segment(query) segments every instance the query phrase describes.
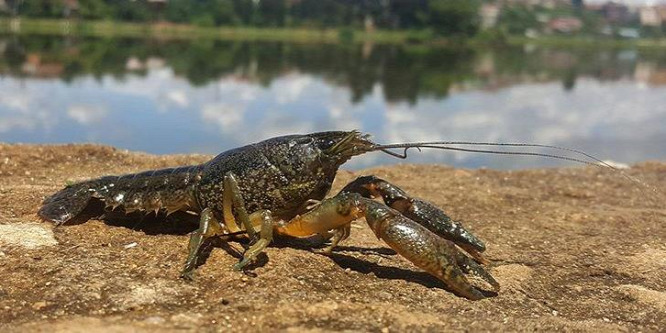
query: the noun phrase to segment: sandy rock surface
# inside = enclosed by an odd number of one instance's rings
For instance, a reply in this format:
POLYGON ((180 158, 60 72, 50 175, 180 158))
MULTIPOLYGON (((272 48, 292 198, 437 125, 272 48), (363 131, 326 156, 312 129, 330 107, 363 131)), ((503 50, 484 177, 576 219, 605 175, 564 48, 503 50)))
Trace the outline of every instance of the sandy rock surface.
MULTIPOLYGON (((83 224, 55 228, 35 215, 43 199, 69 182, 105 175, 202 162, 211 157, 200 155, 156 156, 91 145, 40 146, 0 144, 0 332, 42 332, 265 331, 310 332, 331 331, 371 331, 376 332, 481 330, 659 331, 666 327, 666 198, 633 184, 619 175, 594 168, 573 168, 523 171, 461 170, 447 167, 404 165, 353 172, 340 171, 334 191, 360 174, 375 174, 399 185, 411 194, 433 202, 470 229, 488 244, 489 270, 503 287, 497 296, 474 302, 456 296, 445 289, 443 284, 399 256, 378 240, 362 221, 354 222, 351 236, 329 257, 313 253, 309 246, 275 243, 248 276, 230 269, 238 259, 221 249, 214 249, 192 283, 177 278, 186 256, 187 234, 194 228, 171 221, 157 225, 149 219, 132 221, 116 226, 95 219, 83 224)), ((625 171, 660 189, 666 188, 666 164, 644 162, 625 171)), ((240 243, 231 245, 241 251, 240 243)))

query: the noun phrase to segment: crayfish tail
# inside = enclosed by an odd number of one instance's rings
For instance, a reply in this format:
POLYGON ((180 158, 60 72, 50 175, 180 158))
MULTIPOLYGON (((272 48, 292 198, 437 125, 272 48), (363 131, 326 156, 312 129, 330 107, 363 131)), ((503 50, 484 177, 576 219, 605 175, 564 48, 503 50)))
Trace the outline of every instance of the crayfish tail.
POLYGON ((196 200, 192 194, 200 173, 202 165, 191 166, 153 170, 119 176, 107 176, 70 185, 46 199, 38 213, 42 219, 53 222, 58 225, 70 222, 75 223, 72 219, 84 221, 90 218, 99 217, 116 210, 120 213, 126 213, 141 212, 145 214, 162 211, 168 214, 178 211, 198 208, 196 200))
MULTIPOLYGON (((54 194, 43 202, 43 206, 39 210, 38 214, 42 219, 53 222, 57 225, 63 224, 78 216, 86 208, 93 197, 94 189, 91 192, 91 182, 84 182, 70 185, 54 194)), ((100 215, 104 212, 100 211, 100 215)))

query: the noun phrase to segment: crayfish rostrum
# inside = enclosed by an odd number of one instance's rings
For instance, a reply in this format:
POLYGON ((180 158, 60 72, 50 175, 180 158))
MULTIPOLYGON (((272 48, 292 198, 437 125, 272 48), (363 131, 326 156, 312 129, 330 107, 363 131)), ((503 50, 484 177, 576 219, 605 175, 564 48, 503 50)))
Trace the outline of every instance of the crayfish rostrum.
POLYGON ((44 219, 62 225, 78 216, 96 200, 100 216, 110 212, 163 212, 167 214, 182 211, 199 214, 199 228, 192 233, 189 243, 189 254, 182 273, 183 278, 191 278, 202 253, 202 244, 214 237, 243 233, 251 239, 250 245, 234 268, 241 271, 272 242, 274 233, 296 237, 325 236, 332 243, 321 252, 328 253, 341 241, 349 236, 351 222, 363 217, 375 234, 399 254, 445 283, 457 294, 475 300, 484 298, 488 294, 470 284, 466 275, 474 275, 486 281, 494 292, 499 291, 499 285, 483 267, 486 262, 481 253, 486 249, 484 243, 430 202, 412 197, 395 185, 374 176, 358 177, 334 196, 326 198, 339 167, 354 156, 374 151, 382 151, 395 156, 402 156, 389 149, 418 147, 435 148, 432 144, 404 144, 384 145, 373 143, 368 136, 355 131, 334 131, 277 137, 224 152, 204 164, 150 171, 119 176, 107 176, 70 185, 45 200, 38 214, 44 219))

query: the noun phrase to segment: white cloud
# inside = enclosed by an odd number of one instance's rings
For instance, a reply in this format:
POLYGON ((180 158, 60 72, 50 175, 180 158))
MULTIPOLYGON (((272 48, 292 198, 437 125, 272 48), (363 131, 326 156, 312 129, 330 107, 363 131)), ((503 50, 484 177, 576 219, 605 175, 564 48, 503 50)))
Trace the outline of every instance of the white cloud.
POLYGON ((96 123, 98 123, 106 117, 107 113, 106 109, 99 105, 86 105, 79 104, 75 105, 71 105, 67 110, 67 115, 72 119, 83 125, 90 125, 96 123))
POLYGON ((25 112, 29 111, 30 103, 30 96, 26 94, 13 94, 6 91, 0 97, 0 104, 8 108, 13 109, 16 111, 25 112))
POLYGON ((298 100, 307 87, 313 83, 313 78, 308 75, 304 75, 290 74, 275 81, 272 86, 276 88, 276 99, 279 104, 286 104, 298 100))
POLYGON ((59 120, 53 113, 48 110, 54 99, 45 96, 45 92, 37 87, 30 87, 11 80, 0 81, 0 109, 0 133, 4 133, 16 130, 35 131, 40 130, 44 131, 56 126, 59 120))
POLYGON ((171 90, 173 91, 168 91, 166 94, 166 98, 170 101, 174 103, 176 105, 180 107, 187 107, 189 104, 189 98, 188 100, 187 92, 182 90, 171 90))
POLYGON ((235 108, 233 106, 224 104, 209 104, 203 106, 201 115, 203 120, 207 122, 212 122, 218 125, 223 132, 237 129, 242 127, 244 110, 235 108))

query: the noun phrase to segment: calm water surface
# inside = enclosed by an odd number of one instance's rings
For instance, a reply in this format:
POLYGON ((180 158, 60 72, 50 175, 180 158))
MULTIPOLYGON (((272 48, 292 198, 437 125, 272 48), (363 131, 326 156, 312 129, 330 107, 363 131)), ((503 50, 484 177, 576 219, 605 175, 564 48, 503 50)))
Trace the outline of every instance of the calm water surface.
MULTIPOLYGON (((570 49, 520 47, 489 50, 372 45, 325 45, 208 41, 167 41, 120 39, 92 39, 34 36, 0 36, 0 142, 52 143, 92 142, 154 153, 214 153, 277 135, 339 129, 358 129, 372 134, 377 142, 401 142, 423 140, 464 140, 506 142, 534 142, 578 148, 608 160, 625 163, 666 158, 666 53, 657 51, 570 49)), ((418 153, 413 151, 408 163, 445 163, 461 167, 520 168, 563 165, 557 161, 437 151, 418 153)), ((403 162, 377 153, 353 159, 346 167, 356 169, 380 164, 403 162)))

